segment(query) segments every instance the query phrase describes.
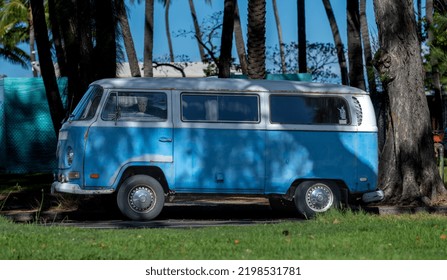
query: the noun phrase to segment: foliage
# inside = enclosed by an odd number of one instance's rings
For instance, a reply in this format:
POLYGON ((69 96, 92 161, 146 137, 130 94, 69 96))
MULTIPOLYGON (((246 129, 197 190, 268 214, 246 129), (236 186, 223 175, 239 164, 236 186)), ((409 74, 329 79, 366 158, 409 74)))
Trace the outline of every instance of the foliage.
MULTIPOLYGON (((314 81, 325 82, 332 82, 339 79, 339 77, 334 71, 332 67, 338 63, 336 50, 333 44, 329 43, 311 43, 307 42, 307 58, 308 72, 311 73, 314 81)), ((298 73, 298 63, 297 59, 298 55, 298 45, 295 41, 290 43, 284 44, 287 73, 298 73)), ((269 46, 267 53, 267 58, 271 67, 267 70, 271 73, 281 73, 281 63, 278 44, 273 48, 269 46)))
MULTIPOLYGON (((425 68, 428 73, 431 73, 431 63, 430 65, 431 58, 435 58, 438 63, 438 70, 440 73, 441 79, 441 83, 443 86, 447 86, 447 75, 446 77, 447 69, 447 16, 437 12, 435 12, 433 20, 434 22, 432 28, 434 40, 430 46, 430 52, 425 54, 425 68)), ((425 81, 427 85, 431 85, 430 78, 425 81)))
POLYGON ((67 260, 84 259, 173 259, 178 260, 183 259, 208 260, 221 259, 348 259, 382 260, 392 259, 417 260, 444 259, 447 248, 447 216, 423 214, 395 216, 376 216, 364 213, 340 212, 335 211, 318 216, 316 220, 305 222, 291 222, 238 227, 229 226, 185 229, 148 229, 98 230, 59 226, 44 226, 32 224, 14 224, 0 217, 0 259, 63 259, 67 260))

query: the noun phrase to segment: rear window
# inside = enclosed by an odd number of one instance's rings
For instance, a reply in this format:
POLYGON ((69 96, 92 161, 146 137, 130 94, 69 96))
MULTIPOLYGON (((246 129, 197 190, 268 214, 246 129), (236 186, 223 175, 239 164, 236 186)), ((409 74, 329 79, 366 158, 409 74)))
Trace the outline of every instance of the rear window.
POLYGON ((271 122, 281 124, 302 124, 306 125, 317 124, 338 124, 345 125, 350 123, 349 111, 347 103, 345 99, 341 97, 327 96, 298 96, 276 95, 270 95, 270 102, 271 122))
POLYGON ((255 95, 208 95, 186 94, 182 94, 182 120, 187 122, 190 121, 213 122, 259 122, 259 97, 255 95))

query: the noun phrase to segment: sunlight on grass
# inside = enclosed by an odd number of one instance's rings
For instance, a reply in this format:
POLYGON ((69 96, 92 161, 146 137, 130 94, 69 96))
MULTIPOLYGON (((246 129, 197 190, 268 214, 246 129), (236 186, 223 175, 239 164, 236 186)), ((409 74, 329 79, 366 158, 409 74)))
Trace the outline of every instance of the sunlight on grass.
POLYGON ((184 229, 143 229, 105 230, 83 229, 59 226, 46 227, 34 224, 14 224, 0 217, 0 259, 176 259, 292 259, 366 259, 445 259, 447 248, 447 216, 423 214, 394 216, 378 216, 362 213, 332 211, 311 221, 248 226, 233 226, 184 229))

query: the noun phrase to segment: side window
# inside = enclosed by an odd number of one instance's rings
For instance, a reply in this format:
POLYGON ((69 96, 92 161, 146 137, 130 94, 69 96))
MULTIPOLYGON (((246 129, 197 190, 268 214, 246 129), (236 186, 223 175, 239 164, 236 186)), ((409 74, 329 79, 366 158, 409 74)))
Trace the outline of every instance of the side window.
POLYGON ((119 120, 126 121, 167 121, 167 96, 165 93, 151 92, 112 92, 108 97, 102 113, 101 118, 106 121, 115 121, 119 120))
POLYGON ((97 110, 103 93, 103 89, 97 86, 93 86, 88 89, 88 90, 85 95, 85 100, 81 100, 79 107, 77 107, 73 113, 74 117, 73 116, 73 120, 88 120, 92 119, 95 115, 97 110))
POLYGON ((205 95, 183 94, 182 97, 182 121, 189 121, 220 122, 259 122, 259 101, 258 96, 254 95, 205 95))
POLYGON ((297 96, 275 95, 270 95, 270 103, 271 123, 287 124, 304 124, 308 125, 315 124, 340 124, 345 125, 350 123, 349 111, 347 103, 345 99, 340 97, 326 96, 297 96))

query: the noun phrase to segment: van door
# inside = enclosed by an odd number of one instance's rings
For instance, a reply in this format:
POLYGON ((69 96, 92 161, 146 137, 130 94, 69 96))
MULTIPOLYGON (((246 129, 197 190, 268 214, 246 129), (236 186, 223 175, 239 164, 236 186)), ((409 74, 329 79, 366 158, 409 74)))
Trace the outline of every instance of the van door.
POLYGON ((173 132, 172 119, 168 113, 168 107, 170 96, 169 92, 153 91, 123 91, 111 91, 104 103, 103 108, 97 121, 89 129, 85 152, 85 186, 116 187, 118 175, 128 166, 159 166, 169 178, 172 163, 173 143, 173 132))
POLYGON ((265 144, 265 132, 262 127, 259 109, 259 96, 242 94, 203 94, 185 93, 180 96, 181 100, 181 113, 179 125, 175 128, 175 158, 176 192, 244 194, 259 194, 264 192, 265 164, 264 160, 265 144))

